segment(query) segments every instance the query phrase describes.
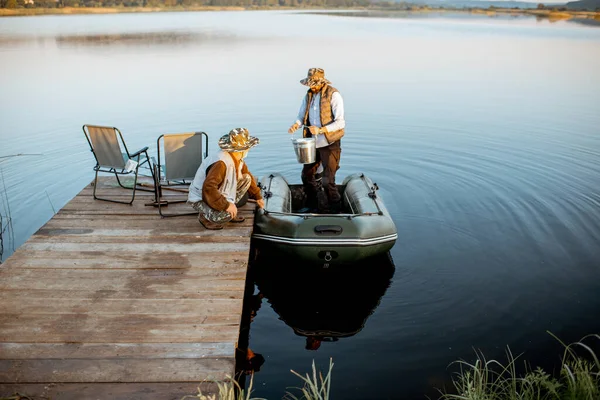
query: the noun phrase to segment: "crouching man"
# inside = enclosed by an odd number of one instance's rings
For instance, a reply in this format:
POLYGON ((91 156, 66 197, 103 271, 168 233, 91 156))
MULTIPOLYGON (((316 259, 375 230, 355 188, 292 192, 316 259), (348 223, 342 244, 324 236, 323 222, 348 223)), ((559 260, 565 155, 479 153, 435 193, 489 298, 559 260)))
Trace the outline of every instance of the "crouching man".
POLYGON ((251 136, 246 128, 236 128, 220 138, 219 143, 220 151, 206 158, 197 171, 189 189, 188 201, 194 209, 199 212, 198 217, 199 222, 207 229, 215 230, 222 229, 225 223, 230 222, 239 223, 246 219, 242 216, 238 216, 237 205, 247 192, 249 198, 254 198, 260 208, 264 208, 264 201, 254 178, 250 173, 244 160, 249 150, 259 143, 259 139, 251 136))

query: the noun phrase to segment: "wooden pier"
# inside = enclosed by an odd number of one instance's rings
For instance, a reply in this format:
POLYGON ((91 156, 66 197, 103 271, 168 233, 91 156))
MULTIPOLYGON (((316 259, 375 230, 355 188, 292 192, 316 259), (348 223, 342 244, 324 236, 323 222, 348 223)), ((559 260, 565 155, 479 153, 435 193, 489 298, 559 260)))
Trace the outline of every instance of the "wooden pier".
MULTIPOLYGON (((255 204, 249 203, 239 211, 247 220, 239 224, 230 223, 221 231, 206 231, 193 216, 161 218, 156 208, 144 205, 152 201, 153 193, 138 191, 133 206, 94 200, 89 184, 0 266, 0 399, 18 392, 35 398, 68 399, 180 399, 185 395, 195 395, 202 381, 221 380, 234 375, 236 349, 239 337, 255 204)), ((131 192, 114 186, 114 178, 106 178, 98 188, 103 194, 125 199, 131 192)), ((188 205, 169 205, 167 211, 193 211, 188 205)), ((185 199, 185 193, 165 190, 164 195, 185 199)), ((201 388, 214 392, 216 385, 204 383, 201 388)))

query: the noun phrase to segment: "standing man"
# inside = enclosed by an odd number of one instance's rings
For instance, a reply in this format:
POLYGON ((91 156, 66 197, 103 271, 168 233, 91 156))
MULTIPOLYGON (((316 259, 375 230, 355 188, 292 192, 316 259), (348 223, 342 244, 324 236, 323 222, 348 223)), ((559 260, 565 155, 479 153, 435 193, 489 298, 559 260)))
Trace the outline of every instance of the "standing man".
POLYGON ((256 199, 257 204, 260 208, 264 208, 264 201, 254 178, 250 173, 244 161, 249 149, 253 147, 259 143, 259 139, 251 136, 246 128, 236 128, 220 138, 219 143, 220 151, 205 159, 197 171, 194 179, 189 188, 188 203, 199 212, 198 217, 199 222, 207 229, 215 230, 222 229, 225 223, 230 222, 238 223, 245 221, 244 217, 238 215, 236 205, 247 192, 250 198, 256 199))
POLYGON ((310 208, 316 208, 318 200, 322 187, 315 177, 318 168, 322 163, 323 171, 323 183, 329 207, 321 211, 332 213, 339 213, 341 208, 341 198, 335 182, 335 175, 339 167, 341 152, 341 138, 344 134, 345 123, 343 101, 341 94, 325 79, 324 70, 320 68, 310 68, 306 78, 301 80, 300 83, 310 88, 304 97, 296 121, 287 131, 291 134, 303 125, 303 137, 315 137, 317 151, 316 162, 311 164, 305 164, 302 171, 302 179, 310 208))

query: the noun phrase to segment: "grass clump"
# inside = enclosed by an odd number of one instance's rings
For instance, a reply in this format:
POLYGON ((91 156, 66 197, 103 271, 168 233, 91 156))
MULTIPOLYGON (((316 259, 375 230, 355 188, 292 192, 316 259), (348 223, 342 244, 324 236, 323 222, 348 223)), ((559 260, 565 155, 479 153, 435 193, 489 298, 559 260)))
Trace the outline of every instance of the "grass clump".
POLYGON ((218 381, 212 382, 217 385, 218 393, 214 394, 204 394, 199 386, 198 388, 198 394, 184 396, 181 400, 189 399, 212 400, 266 400, 266 399, 250 397, 252 392, 253 380, 253 375, 251 377, 247 392, 241 387, 237 381, 229 377, 223 382, 218 381))
MULTIPOLYGON (((332 359, 330 359, 329 368, 325 378, 321 372, 317 372, 314 359, 312 365, 312 375, 308 374, 303 376, 292 370, 290 371, 304 381, 303 388, 294 388, 300 391, 302 397, 296 397, 293 393, 287 392, 283 399, 294 400, 329 400, 329 396, 331 383, 331 376, 333 365, 332 359)), ((237 381, 229 377, 224 382, 215 381, 210 383, 217 386, 218 393, 204 393, 199 386, 198 390, 198 394, 184 396, 181 400, 189 399, 212 400, 265 400, 267 399, 251 397, 253 382, 253 375, 252 375, 246 392, 237 381)))
POLYGON ((581 341, 566 345, 558 340, 564 346, 564 352, 561 359, 560 375, 555 378, 540 368, 533 370, 525 364, 525 376, 518 376, 516 370, 516 362, 520 356, 515 357, 508 348, 507 355, 508 362, 504 364, 495 360, 487 360, 481 352, 477 352, 476 362, 472 363, 464 361, 457 361, 460 370, 452 381, 457 394, 442 393, 441 399, 446 400, 600 400, 600 362, 594 351, 584 341, 588 339, 600 340, 600 335, 587 335, 581 341))
POLYGON ((312 376, 307 373, 305 377, 292 370, 290 371, 304 381, 304 386, 301 388, 294 388, 301 391, 302 397, 296 397, 293 393, 287 392, 284 398, 294 400, 329 400, 329 396, 331 384, 331 374, 333 366, 334 365, 331 358, 330 359, 328 373, 324 378, 320 371, 318 377, 314 360, 312 364, 312 376))

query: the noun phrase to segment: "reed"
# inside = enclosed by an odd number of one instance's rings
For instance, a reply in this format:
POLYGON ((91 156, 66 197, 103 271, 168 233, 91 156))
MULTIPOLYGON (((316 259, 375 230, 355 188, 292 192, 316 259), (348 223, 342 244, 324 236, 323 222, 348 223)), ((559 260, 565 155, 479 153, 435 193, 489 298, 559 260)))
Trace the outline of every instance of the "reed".
POLYGON ((525 372, 523 376, 516 375, 516 362, 520 356, 514 356, 507 347, 507 362, 503 364, 495 360, 487 360, 481 352, 476 352, 476 359, 474 363, 469 363, 463 360, 455 362, 459 366, 459 370, 452 381, 456 394, 440 392, 442 400, 600 400, 600 362, 594 351, 584 341, 591 339, 600 340, 600 334, 589 335, 577 342, 567 345, 550 333, 556 339, 564 346, 564 352, 561 359, 561 367, 559 376, 555 378, 540 368, 533 370, 525 363, 525 372))
MULTIPOLYGON (((300 378, 304 383, 303 387, 299 388, 292 388, 300 391, 302 397, 298 397, 288 391, 283 398, 291 400, 328 400, 331 386, 331 376, 333 365, 332 359, 330 359, 329 368, 325 378, 321 372, 317 372, 316 366, 314 360, 312 364, 312 374, 307 373, 304 377, 292 369, 292 373, 300 378)), ((266 400, 266 399, 251 397, 253 382, 253 374, 248 385, 248 390, 246 391, 240 387, 239 383, 230 377, 223 382, 210 382, 216 385, 218 389, 218 393, 214 394, 204 394, 199 386, 198 390, 198 394, 184 396, 181 400, 189 399, 212 400, 266 400)))
POLYGON ((293 400, 299 400, 303 399, 308 400, 328 400, 330 391, 333 365, 332 359, 330 358, 329 368, 326 376, 324 378, 321 372, 317 373, 314 359, 312 365, 312 375, 307 374, 303 376, 293 370, 290 371, 304 382, 304 386, 301 388, 294 388, 302 392, 302 397, 298 398, 293 394, 288 391, 284 397, 293 400))
POLYGON ((247 392, 241 388, 238 382, 230 377, 228 377, 225 381, 221 382, 217 381, 212 383, 215 383, 218 389, 218 393, 214 394, 204 394, 199 386, 198 390, 198 394, 184 396, 181 400, 189 399, 212 400, 266 400, 266 399, 250 397, 252 392, 253 381, 253 377, 252 375, 250 381, 247 392))

